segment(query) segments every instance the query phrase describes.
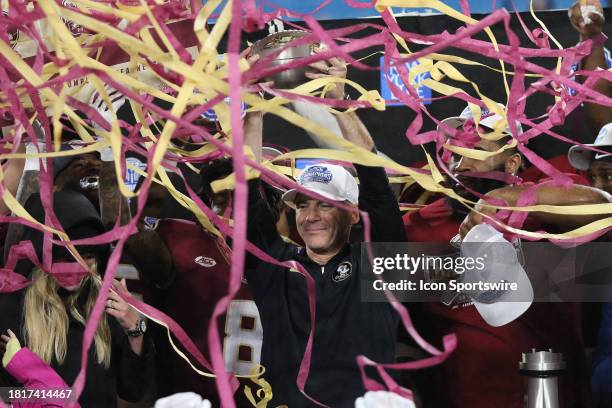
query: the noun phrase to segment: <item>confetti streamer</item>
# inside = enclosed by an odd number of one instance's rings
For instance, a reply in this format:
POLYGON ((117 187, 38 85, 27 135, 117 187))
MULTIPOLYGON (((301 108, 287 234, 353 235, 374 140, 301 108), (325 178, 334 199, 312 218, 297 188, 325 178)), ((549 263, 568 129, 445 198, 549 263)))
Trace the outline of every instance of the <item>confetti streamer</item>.
MULTIPOLYGON (((84 385, 87 354, 126 239, 135 231, 152 182, 160 183, 212 233, 233 237, 229 292, 215 307, 214 316, 222 315, 239 287, 246 249, 266 262, 293 268, 305 277, 309 290, 311 322, 315 320, 313 280, 298 263, 279 263, 246 241, 246 179, 259 176, 285 188, 297 188, 289 177, 294 171, 271 163, 254 163, 252 154, 244 149, 240 105, 241 99, 252 109, 271 113, 312 133, 339 150, 311 149, 292 151, 273 160, 315 157, 384 167, 429 191, 455 198, 471 208, 473 204, 439 183, 451 176, 443 160, 450 152, 481 160, 514 146, 557 184, 566 185, 571 181, 525 146, 526 142, 544 134, 569 143, 576 143, 550 130, 585 101, 612 107, 612 99, 591 89, 597 79, 611 80, 610 71, 577 72, 586 79, 581 85, 572 80, 569 67, 589 53, 602 39, 591 40, 563 50, 542 22, 533 33, 521 22, 535 48, 522 47, 509 27, 510 14, 500 9, 478 21, 469 16, 469 4, 462 2, 463 15, 438 1, 383 0, 367 2, 346 0, 351 7, 377 7, 385 25, 361 23, 345 28, 326 31, 312 16, 330 2, 323 1, 309 13, 301 14, 280 7, 266 14, 252 2, 228 1, 209 32, 207 24, 222 1, 207 1, 203 6, 176 1, 105 2, 74 0, 69 7, 49 0, 26 2, 8 0, 2 4, 7 14, 0 17, 0 57, 0 115, 6 125, 23 124, 26 135, 4 134, 0 159, 37 157, 48 163, 41 171, 41 197, 47 208, 52 208, 52 162, 48 159, 77 153, 60 151, 62 115, 69 118, 85 147, 77 154, 112 147, 120 192, 127 198, 138 198, 138 208, 133 220, 83 244, 116 242, 116 249, 109 260, 100 294, 86 327, 81 370, 72 388, 78 397, 84 385), (386 108, 381 95, 348 79, 320 78, 286 91, 263 87, 273 97, 267 100, 250 91, 248 82, 335 56, 341 57, 356 69, 375 70, 350 54, 373 46, 384 48, 384 68, 396 66, 408 94, 389 82, 393 95, 418 116, 406 130, 406 141, 414 145, 436 142, 436 158, 427 155, 428 171, 407 167, 359 148, 287 108, 291 101, 318 101, 335 113, 337 109, 386 108), (485 140, 497 140, 508 123, 513 132, 513 143, 495 152, 474 151, 472 142, 446 126, 440 127, 457 139, 450 145, 438 132, 420 132, 426 116, 439 125, 441 120, 430 114, 416 92, 416 75, 429 72, 430 78, 421 83, 447 98, 455 98, 470 103, 477 127, 483 109, 494 111, 504 118, 491 133, 478 135, 485 140), (293 41, 288 47, 316 41, 328 46, 323 52, 273 69, 269 64, 281 50, 249 66, 240 56, 240 32, 257 30, 274 18, 301 18, 311 34, 293 41), (232 156, 236 175, 212 184, 214 189, 235 189, 232 226, 218 217, 188 188, 188 195, 181 194, 166 175, 169 168, 184 176, 172 163, 181 162, 190 165, 209 161, 224 155, 232 156), (423 35, 401 31, 390 7, 433 8, 465 24, 461 31, 423 35), (506 112, 460 72, 461 65, 480 65, 501 75, 507 93, 506 112), (93 92, 98 92, 110 107, 106 84, 125 95, 138 125, 118 121, 114 111, 110 124, 86 104, 93 92), (132 193, 123 181, 125 152, 137 152, 147 157, 146 171, 132 168, 144 177, 142 188, 132 193), (525 116, 525 100, 537 92, 546 92, 556 99, 548 118, 542 121, 525 116), (335 82, 344 82, 360 95, 356 101, 322 100, 320 92, 335 82), (213 109, 226 136, 213 134, 191 122, 208 109, 213 109), (497 60, 499 68, 440 52, 450 46, 497 60), (27 155, 15 153, 20 142, 44 143, 46 153, 27 155), (203 146, 190 153, 172 144, 175 138, 186 135, 203 146), (509 45, 498 43, 489 27, 503 23, 509 45), (557 59, 556 67, 551 71, 528 60, 537 57, 557 59), (444 82, 447 78, 471 86, 474 96, 444 82), (40 141, 31 123, 38 118, 46 134, 40 141), (169 111, 152 103, 153 97, 173 104, 169 111), (228 54, 219 51, 223 36, 229 35, 228 54), (368 27, 377 33, 356 39, 352 37, 368 27), (419 60, 419 67, 409 72, 403 64, 419 60), (525 124, 531 128, 519 136, 515 123, 525 124), (561 87, 576 89, 572 98, 562 93, 561 87), (471 38, 484 31, 490 42, 471 38), (414 44, 425 45, 414 53, 409 49, 414 44), (129 136, 122 135, 120 125, 128 130, 129 136), (76 112, 84 112, 88 120, 82 119, 76 112), (527 87, 526 78, 537 79, 527 87), (550 49, 549 38, 558 48, 550 49)), ((526 215, 534 210, 562 214, 611 214, 612 205, 560 206, 534 205, 527 194, 513 207, 488 204, 512 214, 506 224, 489 220, 526 239, 548 239, 571 246, 611 229, 612 216, 563 234, 520 230, 526 215)), ((216 324, 209 327, 210 364, 177 324, 162 313, 124 294, 128 302, 173 333, 187 353, 211 373, 198 370, 203 375, 215 375, 223 406, 233 407, 236 379, 225 371, 216 324)), ((390 297, 390 302, 399 313, 405 328, 432 357, 420 362, 380 366, 363 355, 357 361, 368 389, 397 389, 383 369, 415 369, 441 363, 457 345, 454 336, 445 336, 443 351, 430 346, 418 335, 405 308, 390 297), (386 385, 378 384, 365 376, 364 366, 376 366, 386 385)), ((0 167, 0 193, 14 217, 1 217, 1 222, 14 222, 46 231, 44 259, 35 261, 51 273, 50 242, 67 246, 81 265, 85 265, 69 240, 52 213, 43 225, 34 221, 4 185, 4 174, 0 167)), ((12 274, 9 265, 0 271, 0 292, 22 289, 29 282, 12 274)), ((307 381, 314 331, 313 323, 297 381, 302 392, 307 381)), ((256 406, 265 406, 268 392, 261 371, 254 374, 253 382, 261 387, 264 396, 256 406)), ((28 250, 15 246, 14 256, 27 256, 28 250)), ((368 232, 367 214, 362 214, 368 232)))

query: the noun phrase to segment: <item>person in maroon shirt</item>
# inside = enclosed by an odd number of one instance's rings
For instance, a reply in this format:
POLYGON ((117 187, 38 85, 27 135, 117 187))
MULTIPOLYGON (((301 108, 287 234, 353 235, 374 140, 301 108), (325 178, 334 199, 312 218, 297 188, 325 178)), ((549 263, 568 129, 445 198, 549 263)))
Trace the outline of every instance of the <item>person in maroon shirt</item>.
MULTIPOLYGON (((145 206, 146 225, 142 225, 138 235, 150 243, 154 242, 158 250, 156 254, 131 252, 133 263, 140 273, 143 297, 145 301, 168 315, 180 325, 202 353, 210 361, 208 329, 216 303, 229 291, 230 251, 224 237, 216 236, 192 220, 169 218, 159 218, 161 201, 157 198, 160 189, 154 189, 154 199, 145 206), (164 260, 154 266, 156 259, 164 260)), ((223 354, 227 370, 239 376, 252 375, 252 369, 260 363, 263 333, 260 317, 246 281, 230 304, 226 313, 218 322, 223 354)), ((155 343, 162 358, 158 359, 157 398, 181 392, 192 391, 211 401, 214 407, 220 403, 214 377, 200 375, 182 358, 176 353, 167 339, 166 329, 160 326, 153 326, 155 343)), ((225 211, 231 207, 233 195, 231 190, 213 192, 211 183, 229 176, 233 171, 231 158, 223 158, 206 164, 200 169, 201 185, 200 197, 219 216, 229 215, 225 211)), ((253 406, 244 396, 244 387, 242 384, 234 396, 237 406, 242 407, 253 406)), ((247 115, 245 126, 247 130, 257 113, 247 115)), ((255 391, 258 387, 247 379, 241 378, 241 383, 248 384, 255 391)), ((191 362, 201 371, 209 372, 192 358, 191 362)), ((175 339, 173 344, 183 349, 175 339)))
MULTIPOLYGON (((145 297, 146 301, 173 318, 187 333, 201 352, 210 360, 207 332, 215 305, 229 291, 229 257, 224 242, 192 221, 176 219, 161 219, 154 226, 154 230, 164 242, 172 257, 173 280, 167 287, 153 289, 150 297, 145 297)), ((223 354, 227 370, 239 375, 249 375, 252 369, 260 360, 262 340, 262 329, 257 308, 245 283, 230 304, 225 316, 219 320, 219 329, 222 340, 223 354)), ((214 378, 199 375, 173 350, 168 342, 160 340, 166 337, 165 329, 158 327, 162 335, 156 338, 156 344, 164 357, 159 359, 158 396, 164 396, 179 392, 193 391, 214 402, 219 403, 214 378)), ((242 386, 235 396, 240 407, 240 401, 245 402, 242 386)), ((201 370, 208 371, 202 367, 197 367, 201 370)))
MULTIPOLYGON (((562 390, 561 399, 565 401, 567 407, 585 407, 588 403, 588 377, 580 330, 579 310, 572 304, 533 304, 527 312, 513 322, 500 327, 488 326, 468 300, 460 297, 450 307, 440 303, 423 304, 423 310, 428 326, 424 329, 437 337, 444 334, 455 333, 458 339, 458 347, 448 360, 432 371, 435 378, 436 392, 422 397, 429 406, 487 408, 495 406, 507 408, 523 408, 524 389, 518 366, 522 353, 533 349, 552 349, 563 353, 568 365, 568 382, 562 390), (444 387, 445 392, 440 392, 439 386, 444 387)), ((460 182, 452 184, 453 190, 462 197, 479 201, 467 188, 489 197, 502 198, 512 207, 527 187, 523 185, 507 185, 498 181, 465 176, 469 172, 487 173, 496 171, 515 176, 520 170, 523 158, 514 147, 490 156, 483 161, 461 156, 451 164, 451 170, 460 182)), ((409 242, 448 242, 458 234, 464 235, 475 225, 484 221, 483 216, 468 209, 456 200, 442 198, 414 212, 404 215, 406 237, 409 242)), ((536 191, 536 204, 569 205, 610 202, 610 196, 599 190, 576 184, 566 189, 543 182, 536 191)), ((569 230, 588 223, 602 216, 572 216, 543 213, 531 213, 524 227, 539 225, 544 230, 569 230)), ((496 152, 509 140, 510 130, 506 129, 507 137, 494 141, 482 139, 472 147, 477 150, 496 152)), ((471 119, 465 110, 461 117, 456 118, 452 126, 475 131, 473 126, 463 126, 471 119)), ((480 125, 495 124, 501 117, 484 113, 480 125)), ((493 215, 496 211, 484 207, 482 199, 477 205, 482 212, 493 215)))

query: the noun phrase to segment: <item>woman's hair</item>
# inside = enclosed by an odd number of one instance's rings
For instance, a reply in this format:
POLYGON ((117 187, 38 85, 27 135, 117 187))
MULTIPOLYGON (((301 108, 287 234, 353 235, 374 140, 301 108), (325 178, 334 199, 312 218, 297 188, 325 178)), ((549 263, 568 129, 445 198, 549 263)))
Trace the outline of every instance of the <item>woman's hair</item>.
MULTIPOLYGON (((76 290, 70 292, 63 300, 58 293, 59 286, 52 277, 38 268, 33 271, 32 278, 32 284, 26 289, 23 310, 23 336, 27 346, 45 362, 50 363, 54 359, 61 365, 65 359, 67 351, 67 339, 69 324, 69 314, 78 322, 85 325, 98 295, 101 282, 95 265, 91 267, 93 274, 87 274, 76 290)), ((98 363, 106 368, 110 367, 111 349, 111 334, 109 325, 106 317, 102 315, 94 337, 94 343, 98 363)))

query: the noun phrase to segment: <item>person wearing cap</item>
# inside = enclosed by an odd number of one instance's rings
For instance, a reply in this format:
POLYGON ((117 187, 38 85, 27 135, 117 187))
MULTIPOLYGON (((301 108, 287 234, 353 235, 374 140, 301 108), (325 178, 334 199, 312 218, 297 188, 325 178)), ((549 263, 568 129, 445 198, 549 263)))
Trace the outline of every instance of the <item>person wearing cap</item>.
POLYGON ((589 179, 594 187, 612 193, 612 123, 608 123, 600 129, 594 143, 584 145, 599 151, 594 151, 586 148, 580 145, 575 145, 570 148, 568 152, 568 158, 571 165, 578 170, 586 171, 589 179))
MULTIPOLYGON (((108 225, 116 220, 107 220, 103 210, 102 206, 119 205, 117 192, 114 169, 114 157, 111 147, 105 147, 97 152, 57 157, 53 159, 54 183, 54 191, 61 191, 67 189, 78 191, 87 197, 96 207, 101 209, 103 222, 108 225), (107 176, 101 177, 102 168, 106 168, 107 176), (112 203, 106 195, 112 195, 112 203), (103 182, 106 186, 105 190, 101 189, 103 182)), ((110 107, 96 90, 89 98, 88 104, 100 114, 104 122, 91 122, 96 131, 108 131, 111 127, 110 123, 114 118, 114 113, 118 112, 125 103, 127 99, 119 92, 105 83, 104 88, 111 103, 110 107)), ((77 136, 74 126, 69 119, 64 119, 62 125, 64 126, 63 135, 64 142, 77 136)), ((80 148, 80 145, 68 144, 63 144, 61 151, 67 151, 80 148)))
MULTIPOLYGON (((100 169, 102 164, 98 154, 94 153, 84 153, 70 156, 59 157, 53 160, 54 172, 54 191, 61 191, 66 189, 70 189, 81 193, 87 197, 95 206, 99 206, 99 198, 98 194, 99 178, 100 169)), ((73 147, 62 145, 62 151, 72 151, 73 147)))
MULTIPOLYGON (((115 174, 114 157, 110 147, 103 148, 99 151, 78 154, 78 150, 84 146, 78 142, 78 136, 73 123, 69 118, 62 116, 60 120, 62 139, 62 143, 60 151, 77 153, 66 156, 53 157, 53 192, 71 190, 83 194, 101 212, 103 221, 106 226, 114 225, 116 218, 111 219, 110 214, 119 213, 116 209, 120 207, 122 199, 118 187, 115 174)), ((20 203, 24 203, 30 195, 39 191, 39 182, 40 174, 37 160, 33 160, 31 168, 27 164, 22 176, 17 199, 20 203)), ((100 98, 97 92, 93 93, 89 103, 109 123, 112 119, 112 111, 117 111, 125 102, 125 98, 117 91, 106 87, 112 102, 112 110, 100 98)), ((5 261, 12 245, 20 240, 23 228, 18 224, 12 222, 8 229, 7 238, 4 247, 4 257, 5 261)), ((127 223, 127 206, 123 204, 122 224, 127 223)), ((99 131, 103 127, 96 122, 92 126, 99 131)), ((41 140, 39 147, 43 145, 41 140)))
MULTIPOLYGON (((602 127, 593 144, 584 145, 601 151, 596 152, 579 145, 572 146, 568 152, 568 158, 570 162, 577 170, 586 171, 589 179, 593 186, 612 194, 612 122, 602 127)), ((601 321, 599 325, 596 348, 593 354, 593 369, 591 381, 593 389, 594 407, 600 407, 612 406, 612 388, 610 388, 610 378, 612 378, 612 351, 609 346, 612 342, 612 303, 606 303, 601 306, 601 321)), ((609 234, 600 238, 599 241, 609 241, 609 234)))
MULTIPOLYGON (((582 0, 576 2, 569 8, 568 12, 570 23, 579 35, 579 39, 581 42, 589 40, 593 40, 591 52, 583 58, 580 63, 580 69, 584 71, 589 71, 606 70, 609 68, 606 58, 604 44, 607 39, 603 32, 605 25, 605 18, 602 6, 600 0, 582 0)), ((585 102, 583 107, 585 116, 585 122, 590 129, 593 135, 606 124, 612 122, 612 111, 610 107, 597 103, 585 102)), ((601 94, 609 97, 612 96, 612 85, 608 79, 600 78, 593 84, 593 89, 601 94)))
MULTIPOLYGON (((524 313, 511 322, 486 320, 480 315, 469 297, 459 296, 447 306, 441 302, 424 304, 419 327, 423 327, 436 336, 454 332, 458 338, 458 348, 444 363, 432 370, 433 378, 427 383, 444 384, 448 392, 440 393, 438 388, 425 391, 424 400, 429 401, 435 406, 458 407, 466 406, 488 408, 492 406, 523 407, 523 384, 517 365, 522 353, 533 348, 552 348, 563 353, 568 365, 569 385, 563 388, 560 397, 570 406, 578 406, 589 398, 584 350, 579 325, 579 313, 572 304, 534 304, 524 313)), ((515 147, 500 151, 511 139, 511 132, 504 118, 496 113, 482 112, 479 133, 489 133, 495 126, 502 127, 504 137, 496 141, 479 139, 472 148, 494 153, 482 161, 463 156, 453 158, 450 169, 459 182, 452 181, 448 184, 459 195, 476 203, 480 211, 489 215, 495 214, 495 210, 485 207, 470 190, 489 197, 505 200, 509 206, 516 206, 517 201, 528 187, 518 179, 523 159, 515 147), (474 177, 483 175, 495 176, 495 180, 474 177)), ((463 237, 474 227, 486 220, 483 216, 450 198, 442 198, 415 212, 411 212, 404 217, 406 237, 409 242, 449 242, 459 233, 463 237)), ((605 203, 610 201, 610 195, 590 187, 575 184, 567 188, 558 187, 549 182, 541 182, 535 192, 535 204, 570 205, 605 203)), ((528 230, 553 229, 564 232, 603 217, 596 215, 572 216, 531 212, 522 228, 528 230)), ((476 125, 468 108, 460 116, 447 119, 443 122, 472 136, 476 136, 476 125)))
MULTIPOLYGON (((315 320, 311 359, 304 391, 310 398, 332 407, 354 407, 356 399, 364 394, 365 390, 356 361, 357 356, 362 354, 379 363, 395 362, 395 342, 398 317, 390 304, 362 302, 360 281, 361 267, 361 243, 348 244, 351 229, 360 219, 359 210, 369 213, 371 225, 371 239, 375 242, 395 242, 404 240, 400 213, 384 169, 355 164, 360 184, 343 166, 321 163, 306 167, 297 179, 302 191, 292 189, 283 194, 283 202, 295 209, 297 230, 305 246, 294 245, 283 241, 274 227, 276 220, 261 194, 259 179, 249 181, 248 240, 260 249, 279 261, 295 260, 301 264, 314 281, 315 320)), ((271 385, 273 397, 270 403, 275 406, 285 404, 291 407, 311 407, 314 403, 298 390, 299 374, 311 328, 309 298, 305 277, 291 269, 270 264, 248 254, 245 274, 261 316, 264 334, 261 361, 266 370, 264 377, 271 385)), ((337 114, 336 119, 345 139, 370 151, 376 151, 369 133, 354 111, 337 114)), ((330 62, 321 61, 318 70, 340 76, 346 74, 346 66, 336 59, 330 62)), ((336 85, 327 97, 344 98, 344 86, 336 85)))
MULTIPOLYGON (((87 264, 87 268, 78 263, 65 246, 53 244, 51 248, 51 259, 53 266, 48 270, 30 260, 19 260, 14 271, 25 276, 32 282, 26 288, 12 293, 0 294, 0 332, 5 334, 9 328, 24 346, 34 353, 54 370, 68 384, 73 384, 81 366, 81 348, 86 323, 89 318, 101 284, 101 277, 110 252, 109 245, 76 245, 77 250, 87 264)), ((151 384, 154 365, 154 347, 146 332, 146 321, 118 295, 117 291, 125 290, 125 282, 115 281, 105 303, 105 311, 94 334, 93 341, 87 357, 87 370, 84 390, 78 401, 83 407, 116 407, 117 395, 126 400, 134 402, 140 401, 151 384)), ((81 240, 98 236, 106 231, 95 208, 88 199, 78 192, 68 190, 54 193, 54 212, 60 224, 71 240, 81 240)), ((41 231, 27 227, 23 239, 32 243, 38 263, 42 263, 44 235, 41 231)), ((44 223, 46 211, 39 195, 34 193, 26 203, 25 208, 39 223, 44 223)), ((18 369, 14 373, 16 378, 27 378, 32 376, 27 366, 11 366, 7 361, 7 368, 18 369)))

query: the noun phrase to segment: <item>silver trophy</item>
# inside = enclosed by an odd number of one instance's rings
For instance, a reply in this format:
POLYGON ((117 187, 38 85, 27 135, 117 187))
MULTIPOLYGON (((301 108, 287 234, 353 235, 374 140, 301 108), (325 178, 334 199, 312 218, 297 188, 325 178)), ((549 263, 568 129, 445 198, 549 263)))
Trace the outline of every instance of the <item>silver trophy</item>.
MULTIPOLYGON (((291 42, 298 38, 305 37, 311 33, 299 30, 288 30, 272 34, 256 42, 252 47, 251 53, 260 55, 262 58, 276 52, 285 47, 291 42)), ((308 80, 305 76, 305 72, 309 72, 310 68, 305 66, 282 71, 264 79, 267 81, 274 81, 275 87, 283 89, 290 89, 304 83, 308 80)), ((273 67, 289 63, 311 55, 320 47, 320 43, 308 43, 301 45, 287 48, 280 52, 272 62, 273 67)))

